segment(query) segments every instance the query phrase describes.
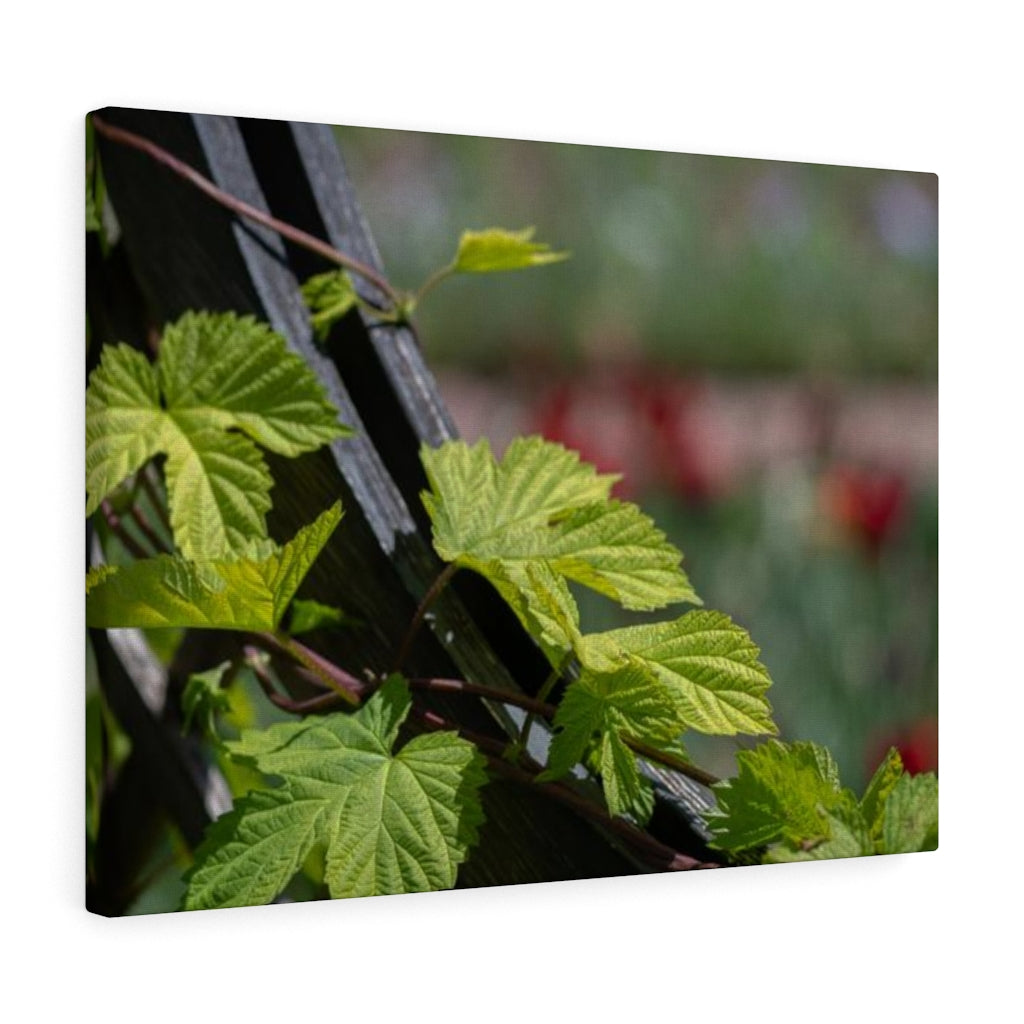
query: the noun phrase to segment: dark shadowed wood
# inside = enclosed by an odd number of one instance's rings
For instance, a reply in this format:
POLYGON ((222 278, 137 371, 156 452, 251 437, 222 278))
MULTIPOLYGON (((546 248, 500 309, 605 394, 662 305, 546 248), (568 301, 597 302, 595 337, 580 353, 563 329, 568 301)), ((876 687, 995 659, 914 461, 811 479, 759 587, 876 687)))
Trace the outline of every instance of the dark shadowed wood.
POLYGON ((206 760, 197 740, 181 735, 180 719, 168 697, 168 674, 149 651, 140 633, 135 630, 88 630, 105 699, 123 730, 132 740, 131 756, 103 804, 102 822, 95 859, 96 877, 87 889, 87 906, 94 912, 110 916, 122 914, 133 897, 137 874, 159 835, 160 815, 168 815, 190 846, 198 844, 209 821, 230 809, 232 796, 218 770, 206 760))

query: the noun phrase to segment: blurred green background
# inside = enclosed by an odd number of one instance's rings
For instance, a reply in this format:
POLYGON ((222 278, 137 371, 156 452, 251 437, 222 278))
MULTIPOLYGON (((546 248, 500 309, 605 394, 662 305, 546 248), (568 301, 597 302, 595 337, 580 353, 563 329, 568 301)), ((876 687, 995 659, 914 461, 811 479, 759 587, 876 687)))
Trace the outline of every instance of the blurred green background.
POLYGON ((433 358, 483 369, 504 369, 524 354, 556 352, 565 362, 579 361, 612 337, 672 366, 737 372, 782 371, 931 375, 937 371, 937 177, 925 174, 342 127, 337 136, 393 281, 412 286, 451 257, 459 233, 465 228, 537 226, 539 238, 574 255, 563 267, 503 287, 481 278, 449 283, 446 300, 423 307, 419 323, 433 358))
MULTIPOLYGON (((784 739, 811 738, 834 748, 846 783, 859 788, 888 745, 899 745, 911 770, 937 769, 937 178, 928 174, 342 127, 336 135, 392 283, 413 288, 451 258, 463 229, 537 227, 537 239, 573 254, 568 262, 500 277, 464 277, 447 281, 425 301, 415 318, 425 353, 464 437, 490 436, 498 451, 518 433, 538 432, 576 448, 602 468, 624 473, 621 495, 639 501, 686 554, 685 565, 706 606, 723 610, 751 631, 775 682, 770 693, 784 739)), ((712 771, 730 774, 741 739, 689 740, 690 751, 712 771)), ((580 596, 587 628, 606 628, 629 620, 605 601, 580 596)))

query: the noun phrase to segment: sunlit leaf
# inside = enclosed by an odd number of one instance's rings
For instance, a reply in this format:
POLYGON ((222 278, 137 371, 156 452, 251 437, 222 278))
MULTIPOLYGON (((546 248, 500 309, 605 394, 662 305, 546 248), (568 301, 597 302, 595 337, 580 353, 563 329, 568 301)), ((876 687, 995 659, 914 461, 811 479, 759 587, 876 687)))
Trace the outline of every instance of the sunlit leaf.
POLYGON ((741 851, 784 840, 793 848, 829 839, 831 834, 826 812, 836 807, 842 798, 836 765, 826 749, 805 740, 788 745, 772 739, 751 750, 737 753, 738 775, 714 786, 718 807, 706 816, 714 839, 713 844, 722 850, 741 851))
POLYGON ((86 393, 86 452, 87 516, 114 488, 156 454, 165 453, 168 499, 175 542, 187 558, 200 561, 223 557, 266 535, 265 515, 270 506, 271 477, 257 444, 286 456, 295 456, 351 432, 337 421, 337 415, 309 367, 266 324, 232 314, 187 313, 165 329, 156 365, 126 345, 105 347, 86 393))
POLYGON ((279 788, 251 793, 210 829, 188 878, 185 909, 204 909, 270 902, 284 887, 315 848, 324 854, 328 889, 334 898, 433 890, 451 887, 484 818, 477 791, 486 780, 482 758, 474 745, 447 731, 417 736, 396 753, 391 751, 411 703, 406 682, 394 675, 359 711, 278 724, 262 732, 248 732, 229 746, 234 755, 283 780, 279 788))
POLYGON ((876 770, 865 791, 861 804, 868 827, 874 840, 881 842, 885 816, 884 812, 887 800, 904 772, 901 756, 896 748, 890 748, 885 757, 876 770))
POLYGON ((766 847, 764 859, 775 862, 808 860, 933 850, 938 843, 938 786, 934 774, 911 776, 903 771, 897 751, 891 750, 870 782, 861 802, 849 789, 841 788, 837 766, 827 749, 811 742, 784 744, 774 740, 738 754, 739 775, 713 787, 719 806, 705 815, 716 847, 734 852, 766 847))
POLYGON ((358 297, 353 281, 347 272, 339 268, 315 276, 309 279, 302 285, 301 293, 310 312, 311 322, 317 337, 321 340, 326 339, 332 326, 339 321, 353 308, 358 304, 358 297))
POLYGON ((904 774, 892 789, 885 804, 882 833, 884 853, 903 853, 936 850, 938 846, 938 784, 936 776, 931 772, 914 775, 904 774))
POLYGON ((194 721, 203 735, 217 741, 216 714, 230 711, 230 699, 223 685, 224 678, 230 667, 231 662, 224 662, 219 665, 206 671, 191 674, 185 686, 181 700, 183 716, 182 731, 187 732, 194 721))
POLYGON ((654 806, 646 798, 646 785, 639 776, 635 756, 623 740, 628 737, 639 738, 652 744, 669 743, 681 730, 678 707, 671 694, 638 663, 631 661, 607 673, 585 671, 568 688, 557 710, 545 777, 557 778, 567 773, 577 764, 587 760, 589 751, 597 751, 596 763, 601 774, 606 801, 612 814, 641 814, 654 806))
POLYGON ((341 609, 312 600, 295 599, 291 605, 287 629, 290 634, 295 636, 321 629, 335 628, 347 625, 356 625, 357 621, 345 615, 341 609))
POLYGON ((450 441, 436 449, 422 448, 421 457, 432 489, 421 496, 433 524, 434 546, 442 558, 485 575, 499 590, 556 664, 578 636, 578 612, 564 582, 570 579, 616 600, 628 608, 651 609, 676 601, 699 601, 680 566, 681 554, 635 505, 611 500, 608 494, 617 477, 599 474, 563 446, 534 437, 513 442, 500 462, 495 460, 485 439, 472 446, 450 441))
POLYGON ((165 555, 132 563, 100 574, 94 571, 86 599, 86 617, 89 627, 193 627, 256 631, 275 630, 296 590, 338 524, 342 514, 339 501, 280 548, 266 540, 251 556, 194 563, 178 556, 165 555))
POLYGON ((456 273, 483 273, 507 271, 549 264, 567 259, 569 254, 565 252, 551 252, 549 244, 532 242, 535 229, 531 227, 518 231, 493 228, 481 231, 467 231, 462 234, 452 268, 456 273))
POLYGON ((809 842, 797 847, 781 842, 774 845, 766 852, 765 861, 775 863, 835 859, 873 855, 875 851, 862 810, 851 791, 845 789, 829 810, 823 812, 828 838, 820 841, 809 842))
POLYGON ((584 663, 598 669, 608 669, 628 656, 637 659, 651 670, 657 678, 676 693, 683 705, 686 727, 713 734, 772 733, 778 731, 772 719, 772 709, 765 695, 771 684, 769 674, 759 660, 759 650, 746 631, 718 611, 695 610, 673 621, 629 627, 584 637, 579 644, 579 656, 584 663))

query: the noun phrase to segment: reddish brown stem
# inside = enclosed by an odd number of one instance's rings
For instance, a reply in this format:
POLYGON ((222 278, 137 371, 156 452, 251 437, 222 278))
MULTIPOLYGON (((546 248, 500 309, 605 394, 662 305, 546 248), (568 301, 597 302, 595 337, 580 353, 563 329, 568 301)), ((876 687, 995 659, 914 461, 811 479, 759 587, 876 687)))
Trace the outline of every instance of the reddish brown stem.
POLYGON ((439 692, 464 693, 519 707, 549 720, 553 718, 556 709, 551 705, 523 694, 455 679, 433 678, 414 678, 406 679, 411 688, 439 692))
POLYGON ((254 635, 260 645, 287 656, 312 673, 324 688, 332 691, 350 705, 359 705, 369 688, 367 684, 346 672, 335 664, 286 634, 265 632, 254 635))
POLYGON ((139 150, 190 183, 222 206, 241 216, 267 227, 296 244, 356 273, 379 288, 396 309, 401 306, 401 298, 384 277, 371 267, 344 253, 318 238, 263 211, 224 191, 196 170, 155 143, 135 133, 109 124, 94 114, 91 119, 97 132, 112 141, 139 150))
POLYGON ((145 491, 158 518, 168 534, 173 536, 173 530, 171 526, 167 510, 150 472, 152 465, 143 468, 138 474, 142 487, 145 491))
POLYGON ((710 787, 721 781, 718 777, 672 754, 657 749, 625 734, 622 739, 632 750, 651 761, 657 762, 678 772, 705 786, 710 787))
POLYGON ((539 787, 548 795, 612 832, 629 845, 645 860, 659 870, 687 870, 719 867, 715 863, 701 862, 666 845, 623 819, 612 817, 602 808, 559 782, 537 782, 540 766, 528 758, 527 763, 537 770, 528 771, 509 762, 504 756, 505 748, 500 742, 462 728, 432 712, 413 709, 413 713, 420 722, 431 729, 458 731, 461 736, 475 744, 486 756, 491 767, 500 774, 521 783, 539 787))
POLYGON ((393 669, 397 672, 403 665, 427 612, 433 603, 447 585, 459 567, 454 562, 446 565, 425 593, 412 619, 401 644, 393 669))
POLYGON ((152 557, 133 536, 129 533, 120 517, 115 511, 108 500, 102 500, 101 509, 107 524, 112 532, 135 559, 146 559, 152 557))
POLYGON ((340 697, 333 691, 304 701, 297 701, 278 692, 270 675, 260 660, 261 649, 248 645, 242 648, 248 664, 261 688, 269 700, 276 706, 291 713, 302 714, 319 711, 342 702, 340 697))
POLYGON ((133 520, 139 529, 145 536, 157 554, 164 554, 168 553, 167 545, 157 533, 143 512, 134 504, 131 509, 131 515, 133 520))
MULTIPOLYGON (((432 692, 465 694, 519 707, 550 720, 554 716, 555 707, 526 695, 455 679, 414 677, 406 679, 411 689, 432 692)), ((268 691, 267 696, 278 706, 295 713, 306 713, 324 710, 346 702, 332 689, 327 693, 302 701, 296 701, 268 691)), ((306 683, 325 689, 325 684, 321 676, 299 665, 293 671, 306 683)))

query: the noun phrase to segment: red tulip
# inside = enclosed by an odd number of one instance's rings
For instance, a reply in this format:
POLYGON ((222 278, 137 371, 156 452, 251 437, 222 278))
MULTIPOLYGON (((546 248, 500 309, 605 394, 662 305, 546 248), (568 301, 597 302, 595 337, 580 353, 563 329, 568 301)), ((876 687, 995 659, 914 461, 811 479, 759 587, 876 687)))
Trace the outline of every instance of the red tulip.
POLYGON ((934 717, 926 717, 894 733, 890 733, 871 743, 869 750, 866 767, 870 776, 891 746, 897 748, 906 771, 911 774, 938 771, 938 720, 934 717))
POLYGON ((823 502, 833 518, 873 555, 877 556, 882 547, 898 528, 904 516, 908 495, 906 480, 896 472, 876 471, 850 466, 838 466, 826 474, 821 483, 823 502))

